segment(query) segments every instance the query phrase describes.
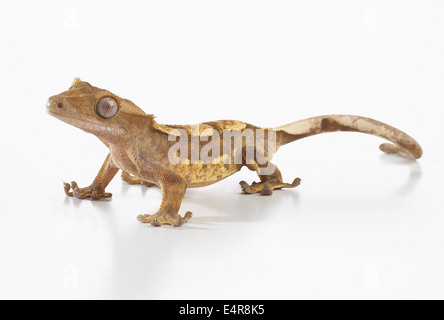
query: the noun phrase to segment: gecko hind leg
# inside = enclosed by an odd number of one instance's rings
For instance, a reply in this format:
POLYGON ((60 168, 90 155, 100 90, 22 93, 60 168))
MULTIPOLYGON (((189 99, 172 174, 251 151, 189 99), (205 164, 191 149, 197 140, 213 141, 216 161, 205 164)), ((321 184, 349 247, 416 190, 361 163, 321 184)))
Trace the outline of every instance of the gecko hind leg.
POLYGON ((122 171, 121 178, 123 181, 131 185, 143 185, 147 187, 152 187, 156 185, 153 183, 147 182, 138 178, 135 177, 124 171, 122 171))
POLYGON ((275 165, 272 165, 273 173, 268 175, 259 174, 260 170, 259 166, 255 165, 251 166, 248 166, 248 168, 257 172, 261 182, 253 182, 250 186, 247 182, 243 181, 239 183, 244 193, 250 194, 259 193, 262 195, 271 196, 274 190, 279 190, 283 188, 294 188, 300 185, 301 179, 299 178, 294 179, 292 183, 287 183, 283 182, 281 173, 275 165))

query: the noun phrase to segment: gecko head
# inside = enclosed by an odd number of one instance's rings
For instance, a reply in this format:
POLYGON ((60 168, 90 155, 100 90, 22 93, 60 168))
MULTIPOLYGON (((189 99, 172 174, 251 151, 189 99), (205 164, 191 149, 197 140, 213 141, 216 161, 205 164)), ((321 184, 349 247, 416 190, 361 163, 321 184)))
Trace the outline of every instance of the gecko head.
POLYGON ((150 117, 129 100, 123 99, 112 93, 106 90, 95 87, 88 83, 76 78, 68 90, 57 95, 50 97, 47 103, 46 107, 49 114, 67 123, 106 140, 111 140, 116 137, 120 139, 125 138, 130 138, 137 134, 141 129, 138 124, 144 122, 143 119, 150 117), (137 121, 138 117, 141 121, 137 121))

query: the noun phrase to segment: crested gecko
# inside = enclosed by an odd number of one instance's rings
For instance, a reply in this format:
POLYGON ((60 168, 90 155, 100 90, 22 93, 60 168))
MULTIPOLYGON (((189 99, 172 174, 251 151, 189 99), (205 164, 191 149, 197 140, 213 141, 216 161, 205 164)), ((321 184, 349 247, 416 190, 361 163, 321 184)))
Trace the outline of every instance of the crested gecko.
POLYGON ((201 187, 213 184, 237 172, 244 166, 258 173, 260 181, 251 184, 241 181, 240 185, 244 193, 252 194, 271 195, 275 189, 293 188, 299 185, 301 181, 298 177, 291 183, 285 183, 279 170, 271 161, 273 154, 283 145, 302 138, 326 132, 345 131, 361 132, 381 137, 391 142, 382 144, 379 148, 384 152, 415 160, 422 156, 422 148, 415 140, 400 130, 378 121, 364 117, 348 115, 329 115, 310 118, 274 128, 261 128, 241 121, 224 120, 204 123, 197 125, 166 125, 157 123, 153 115, 145 113, 131 101, 120 97, 106 90, 95 87, 76 77, 69 90, 49 98, 46 106, 48 114, 98 137, 109 150, 109 153, 95 179, 90 186, 80 189, 76 182, 64 183, 64 189, 67 196, 73 196, 79 199, 91 198, 96 199, 113 197, 105 189, 118 172, 122 169, 122 179, 129 184, 142 184, 149 187, 158 185, 162 191, 162 200, 159 210, 154 214, 139 215, 138 220, 155 226, 168 225, 179 227, 192 217, 192 213, 188 211, 182 216, 178 213, 187 188, 201 187), (199 159, 199 155, 207 155, 205 160, 199 159), (224 136, 228 132, 228 139, 224 136))

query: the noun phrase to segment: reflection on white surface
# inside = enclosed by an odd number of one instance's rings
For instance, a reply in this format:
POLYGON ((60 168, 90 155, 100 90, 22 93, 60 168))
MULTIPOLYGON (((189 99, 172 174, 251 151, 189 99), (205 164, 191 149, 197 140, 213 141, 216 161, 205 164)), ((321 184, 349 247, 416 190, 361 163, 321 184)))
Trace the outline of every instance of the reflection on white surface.
POLYGON ((408 194, 415 189, 418 185, 422 176, 422 170, 420 162, 416 161, 411 161, 407 159, 386 154, 382 154, 380 157, 384 162, 389 164, 393 163, 395 165, 404 165, 409 167, 410 173, 404 185, 403 185, 398 189, 398 193, 404 195, 408 194))
MULTIPOLYGON (((319 184, 314 190, 308 181, 297 189, 277 192, 271 197, 241 194, 237 182, 247 171, 211 187, 188 191, 181 210, 192 210, 195 216, 182 228, 156 228, 139 223, 135 218, 140 213, 154 212, 160 202, 160 189, 140 186, 129 186, 117 180, 110 185, 114 199, 99 201, 81 200, 64 197, 62 186, 50 181, 43 183, 47 194, 24 190, 25 201, 13 194, 2 206, 1 243, 2 263, 1 267, 2 297, 83 298, 248 298, 357 297, 407 297, 413 295, 404 290, 428 288, 427 292, 415 292, 414 296, 434 295, 435 277, 444 263, 442 256, 438 251, 442 248, 442 216, 435 211, 423 211, 421 187, 424 183, 419 162, 400 163, 386 156, 369 161, 373 167, 392 172, 389 179, 395 181, 385 187, 376 181, 361 185, 356 176, 354 186, 340 185, 348 193, 355 188, 354 197, 349 197, 339 190, 333 194, 329 183, 319 184)), ((18 190, 21 185, 11 185, 18 190)))

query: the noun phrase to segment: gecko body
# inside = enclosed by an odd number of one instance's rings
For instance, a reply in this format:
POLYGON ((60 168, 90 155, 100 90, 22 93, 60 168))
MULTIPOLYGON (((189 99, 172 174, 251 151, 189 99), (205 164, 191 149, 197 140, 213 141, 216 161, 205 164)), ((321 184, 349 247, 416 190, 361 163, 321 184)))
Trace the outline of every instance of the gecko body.
POLYGON ((180 226, 192 217, 191 212, 186 212, 184 216, 178 214, 186 189, 211 185, 237 172, 244 166, 258 173, 260 181, 249 184, 244 181, 239 182, 244 193, 254 194, 271 195, 274 190, 299 186, 301 180, 297 178, 291 183, 285 183, 279 170, 271 161, 274 154, 281 146, 296 140, 325 132, 346 131, 361 132, 381 137, 393 143, 384 143, 379 147, 383 151, 411 159, 419 159, 423 153, 420 145, 412 138, 400 130, 378 121, 363 117, 347 115, 331 115, 310 118, 274 128, 263 128, 239 121, 229 120, 222 120, 193 125, 166 125, 157 123, 153 115, 147 114, 129 100, 121 98, 107 90, 98 88, 76 78, 69 90, 49 98, 46 108, 49 114, 67 123, 97 136, 109 149, 109 153, 95 179, 89 187, 79 188, 76 182, 64 184, 65 194, 81 199, 90 198, 111 198, 112 194, 104 191, 120 169, 124 181, 131 184, 142 184, 149 187, 158 186, 162 189, 162 202, 158 211, 153 214, 138 215, 138 220, 157 226, 165 225, 180 226))

